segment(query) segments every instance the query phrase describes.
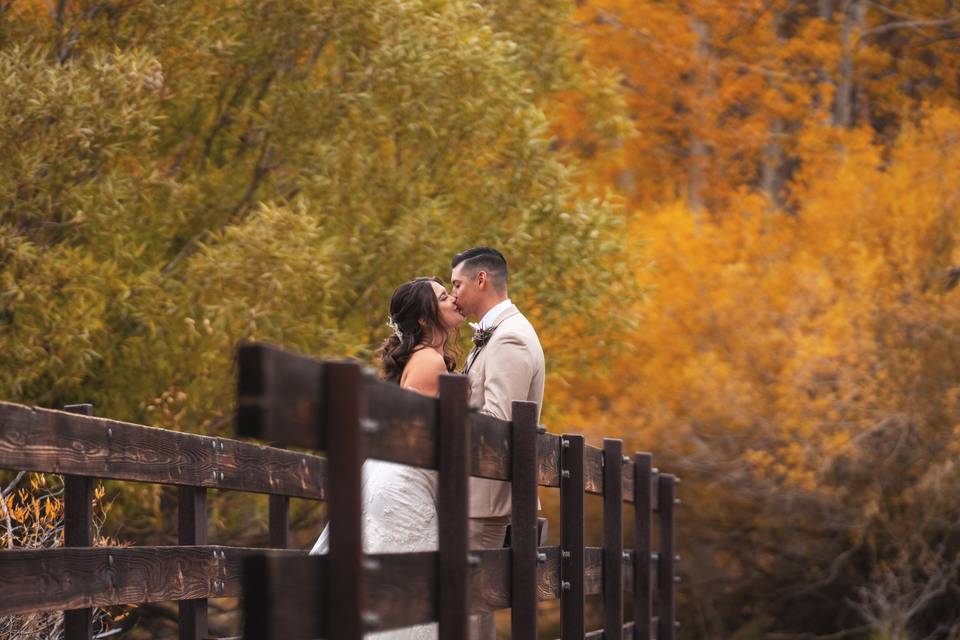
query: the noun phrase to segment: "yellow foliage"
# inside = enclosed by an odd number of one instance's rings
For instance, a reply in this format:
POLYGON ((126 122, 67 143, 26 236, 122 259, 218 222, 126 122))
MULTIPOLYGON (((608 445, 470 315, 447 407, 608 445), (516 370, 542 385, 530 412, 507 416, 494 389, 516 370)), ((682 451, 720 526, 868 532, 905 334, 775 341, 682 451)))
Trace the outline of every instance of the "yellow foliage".
MULTIPOLYGON (((960 415, 960 314, 955 287, 960 256, 960 110, 943 106, 928 108, 923 117, 905 124, 894 145, 879 144, 869 131, 812 124, 796 137, 794 149, 801 165, 791 184, 791 214, 773 213, 763 196, 738 190, 706 219, 678 200, 635 210, 629 234, 643 237, 653 268, 638 275, 634 285, 648 290, 645 301, 623 311, 642 320, 622 337, 624 345, 606 355, 607 375, 601 380, 549 388, 549 403, 574 408, 570 421, 598 437, 619 428, 633 449, 652 450, 661 457, 658 466, 686 475, 682 517, 694 558, 686 565, 693 575, 719 571, 750 595, 765 578, 750 573, 759 545, 772 545, 768 571, 787 572, 793 554, 828 574, 831 565, 869 544, 878 556, 904 542, 900 529, 922 521, 932 539, 939 535, 929 507, 933 482, 913 482, 937 472, 956 454, 956 416, 960 415), (749 546, 737 537, 744 527, 752 532, 749 546)), ((706 587, 686 592, 695 601, 723 599, 706 587)))

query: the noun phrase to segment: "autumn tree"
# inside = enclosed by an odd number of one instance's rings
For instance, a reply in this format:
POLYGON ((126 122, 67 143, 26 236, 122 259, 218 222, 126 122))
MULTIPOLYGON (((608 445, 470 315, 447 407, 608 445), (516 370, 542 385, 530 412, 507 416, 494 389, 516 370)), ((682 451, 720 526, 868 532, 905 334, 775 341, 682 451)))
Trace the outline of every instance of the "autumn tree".
MULTIPOLYGON (((613 302, 631 293, 619 291, 620 216, 600 191, 590 196, 575 178, 576 162, 553 147, 544 102, 566 90, 607 97, 589 123, 602 136, 623 129, 609 75, 595 73, 577 60, 579 45, 566 31, 571 9, 566 3, 433 1, 429 0, 156 3, 88 1, 0 3, 0 321, 0 391, 3 399, 52 407, 79 401, 93 402, 99 415, 209 434, 232 433, 234 347, 243 340, 267 340, 320 357, 352 357, 368 361, 388 332, 385 323, 390 293, 404 280, 423 274, 448 275, 450 255, 474 244, 498 245, 511 260, 511 295, 544 327, 559 327, 550 345, 570 336, 566 319, 585 312, 600 321, 583 328, 583 335, 603 338, 623 322, 613 302)), ((157 487, 125 485, 112 513, 128 537, 142 543, 170 541, 170 498, 157 487)), ((211 500, 212 539, 239 544, 264 536, 265 528, 249 527, 256 505, 226 493, 211 500)), ((570 377, 585 367, 578 351, 566 349, 550 360, 553 373, 570 377)), ((316 511, 294 515, 305 541, 315 535, 316 511)))
POLYGON ((608 379, 556 391, 572 422, 600 436, 595 424, 618 425, 634 447, 660 453, 660 468, 683 468, 683 616, 685 637, 792 638, 825 636, 947 638, 956 633, 956 575, 948 569, 958 550, 955 465, 957 352, 957 127, 959 120, 955 43, 960 13, 948 2, 608 2, 581 3, 575 28, 594 63, 619 73, 637 134, 597 145, 576 99, 558 106, 557 139, 580 155, 588 168, 585 183, 607 185, 632 203, 625 242, 643 246, 654 268, 630 278, 628 286, 650 292, 642 302, 623 309, 642 321, 622 334, 623 345, 607 360, 608 379))

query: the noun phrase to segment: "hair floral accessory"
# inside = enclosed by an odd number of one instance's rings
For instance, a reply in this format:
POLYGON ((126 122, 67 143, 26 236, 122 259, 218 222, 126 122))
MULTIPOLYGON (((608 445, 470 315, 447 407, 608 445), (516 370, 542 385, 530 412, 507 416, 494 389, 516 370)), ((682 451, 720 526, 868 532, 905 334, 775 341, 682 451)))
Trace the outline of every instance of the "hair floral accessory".
POLYGON ((389 316, 387 322, 388 327, 390 327, 397 338, 402 341, 403 339, 403 334, 399 326, 393 318, 392 316, 389 316))

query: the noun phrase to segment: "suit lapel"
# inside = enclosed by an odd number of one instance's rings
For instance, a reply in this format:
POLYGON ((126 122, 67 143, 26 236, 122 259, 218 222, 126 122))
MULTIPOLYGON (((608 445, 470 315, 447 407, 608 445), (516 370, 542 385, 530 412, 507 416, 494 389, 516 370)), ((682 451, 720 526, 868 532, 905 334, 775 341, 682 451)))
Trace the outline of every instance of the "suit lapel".
POLYGON ((462 371, 462 374, 466 375, 469 374, 470 370, 479 354, 481 349, 480 349, 475 346, 468 355, 466 362, 462 371))
MULTIPOLYGON (((494 330, 493 333, 495 334, 501 323, 509 318, 519 314, 519 311, 515 305, 511 304, 497 316, 493 323, 494 330)), ((472 368, 484 347, 489 343, 489 341, 480 347, 475 346, 468 355, 468 357, 462 373, 466 375, 472 368)), ((494 337, 492 334, 490 340, 494 337)))

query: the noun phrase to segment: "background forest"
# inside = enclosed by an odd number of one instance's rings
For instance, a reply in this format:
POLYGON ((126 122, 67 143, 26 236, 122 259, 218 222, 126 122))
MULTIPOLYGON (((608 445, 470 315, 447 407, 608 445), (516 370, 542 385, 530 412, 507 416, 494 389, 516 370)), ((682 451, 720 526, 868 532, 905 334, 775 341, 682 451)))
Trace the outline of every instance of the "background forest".
MULTIPOLYGON (((99 415, 206 434, 232 434, 233 348, 239 340, 267 340, 317 356, 369 359, 385 335, 386 300, 399 281, 430 272, 447 278, 450 254, 477 243, 499 246, 510 259, 513 298, 538 326, 549 364, 544 420, 551 430, 624 437, 628 450, 653 450, 659 466, 682 475, 680 635, 687 639, 960 638, 960 289, 960 8, 951 0, 487 0, 287 0, 283 2, 120 0, 0 0, 0 399, 49 407, 92 401, 99 415)), ((105 534, 129 544, 165 544, 175 539, 175 495, 155 486, 107 484, 105 534)), ((211 496, 211 543, 264 544, 266 503, 225 493, 211 496)), ((321 510, 298 502, 293 517, 301 547, 316 537, 321 510)))

